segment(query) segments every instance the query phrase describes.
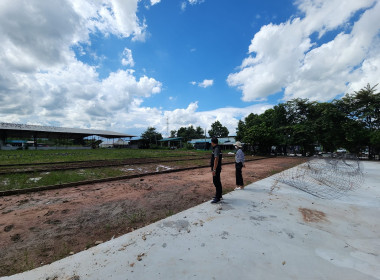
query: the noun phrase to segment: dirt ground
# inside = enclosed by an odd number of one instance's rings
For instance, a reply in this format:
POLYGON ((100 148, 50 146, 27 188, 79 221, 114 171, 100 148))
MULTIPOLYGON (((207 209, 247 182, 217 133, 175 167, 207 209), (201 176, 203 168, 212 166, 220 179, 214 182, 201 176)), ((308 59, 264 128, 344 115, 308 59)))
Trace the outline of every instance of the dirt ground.
MULTIPOLYGON (((212 176, 209 168, 191 170, 174 173, 148 176, 140 178, 81 186, 77 187, 4 197, 0 197, 0 276, 10 275, 44 265, 91 247, 134 230, 138 228, 210 200, 215 193, 215 189, 212 183, 212 176)), ((301 158, 280 158, 280 157, 248 162, 242 171, 246 185, 306 161, 301 158)), ((235 189, 234 165, 223 165, 221 176, 224 194, 235 189)))

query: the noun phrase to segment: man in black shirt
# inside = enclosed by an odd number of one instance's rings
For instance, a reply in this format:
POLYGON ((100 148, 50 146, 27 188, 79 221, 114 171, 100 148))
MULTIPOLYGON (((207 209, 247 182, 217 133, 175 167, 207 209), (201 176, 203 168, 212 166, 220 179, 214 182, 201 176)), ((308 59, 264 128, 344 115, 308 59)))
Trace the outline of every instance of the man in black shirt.
POLYGON ((212 203, 217 203, 221 200, 222 196, 222 186, 220 178, 221 169, 222 161, 222 155, 221 150, 218 144, 218 139, 214 136, 211 140, 211 144, 213 148, 213 151, 210 164, 213 177, 213 183, 216 189, 216 193, 215 196, 211 202, 212 203))

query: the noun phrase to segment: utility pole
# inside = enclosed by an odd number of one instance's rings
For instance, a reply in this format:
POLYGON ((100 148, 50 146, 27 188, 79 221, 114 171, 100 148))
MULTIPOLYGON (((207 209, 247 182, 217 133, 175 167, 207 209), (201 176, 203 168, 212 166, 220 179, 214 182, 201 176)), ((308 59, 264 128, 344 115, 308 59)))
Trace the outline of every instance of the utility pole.
POLYGON ((208 128, 205 128, 205 140, 204 147, 205 151, 207 149, 206 146, 207 148, 206 135, 206 129, 208 128))
POLYGON ((169 119, 167 116, 167 137, 169 138, 170 137, 169 130, 169 119))

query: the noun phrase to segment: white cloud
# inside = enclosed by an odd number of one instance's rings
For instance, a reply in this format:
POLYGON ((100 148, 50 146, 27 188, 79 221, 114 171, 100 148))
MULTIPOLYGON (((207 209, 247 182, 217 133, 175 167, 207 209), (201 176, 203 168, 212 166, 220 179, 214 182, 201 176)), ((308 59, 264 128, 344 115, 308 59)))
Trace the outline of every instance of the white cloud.
POLYGON ((84 23, 87 28, 93 31, 99 30, 101 32, 105 34, 113 34, 117 36, 126 38, 132 36, 134 40, 144 41, 146 35, 145 31, 147 27, 144 21, 142 24, 136 14, 139 0, 130 0, 126 1, 122 0, 105 0, 93 1, 85 0, 83 1, 67 0, 70 1, 77 14, 81 16, 83 25, 84 23))
POLYGON ((130 49, 126 48, 125 48, 123 52, 122 65, 126 66, 130 66, 133 67, 135 63, 134 62, 132 55, 132 51, 130 49))
POLYGON ((134 108, 124 118, 126 125, 134 127, 139 135, 150 126, 156 127, 157 131, 165 135, 167 131, 167 117, 169 121, 169 131, 173 130, 177 130, 181 127, 187 127, 191 125, 195 127, 200 126, 202 129, 211 130, 211 124, 218 120, 222 123, 222 125, 227 127, 231 135, 236 135, 236 129, 239 120, 243 119, 251 113, 260 114, 266 110, 273 107, 273 105, 265 104, 261 104, 250 106, 243 108, 223 108, 207 111, 198 111, 198 102, 193 102, 183 109, 177 109, 170 111, 164 111, 153 108, 134 108), (147 115, 151 116, 149 119, 143 118, 147 115), (137 123, 137 119, 141 119, 137 123))
MULTIPOLYGON (((63 65, 67 60, 70 55, 69 46, 77 41, 77 38, 83 35, 84 28, 80 24, 80 17, 68 3, 62 3, 58 0, 54 0, 46 2, 34 1, 33 5, 25 3, 25 1, 17 0, 13 1, 0 1, 0 46, 1 62, 9 71, 32 72, 40 68, 63 65)), ((82 38, 87 41, 88 35, 82 38)))
POLYGON ((206 0, 188 0, 189 4, 193 5, 202 3, 206 0))
POLYGON ((152 6, 161 2, 161 0, 151 0, 151 4, 152 6))
MULTIPOLYGON (((136 77, 133 70, 118 70, 111 72, 107 78, 100 79, 96 66, 87 65, 77 60, 72 48, 79 43, 90 45, 90 32, 101 32, 106 35, 111 34, 121 37, 129 37, 134 40, 143 39, 146 25, 140 23, 136 15, 138 0, 120 1, 112 1, 106 0, 98 1, 50 0, 46 2, 35 0, 0 1, 0 69, 0 116, 3 121, 9 122, 105 129, 113 127, 115 123, 122 123, 130 110, 134 110, 141 105, 142 99, 161 92, 162 84, 153 78, 145 76, 136 77), (124 116, 124 119, 117 120, 118 116, 124 116)), ((123 52, 122 64, 133 67, 134 63, 131 51, 127 48, 123 52)), ((87 48, 80 48, 82 54, 87 48)))
POLYGON ((209 80, 205 79, 203 82, 199 83, 199 86, 205 88, 212 86, 214 82, 213 80, 209 80))
POLYGON ((183 12, 186 8, 188 4, 193 5, 200 4, 206 1, 204 0, 186 0, 188 1, 183 1, 181 4, 181 9, 183 12))
POLYGON ((227 81, 230 86, 238 87, 242 92, 244 101, 264 100, 271 95, 284 90, 286 100, 298 97, 307 98, 314 100, 327 101, 347 91, 360 81, 367 80, 364 84, 357 86, 362 87, 368 83, 375 84, 379 82, 375 75, 371 75, 369 69, 379 69, 380 47, 379 37, 380 23, 377 18, 380 13, 380 6, 379 1, 371 0, 356 1, 324 0, 301 0, 295 2, 304 14, 304 18, 295 18, 279 25, 271 24, 262 27, 252 40, 249 49, 250 55, 242 62, 240 71, 229 75, 227 81), (312 41, 313 36, 316 32, 322 40, 325 32, 342 30, 335 38, 320 45, 312 41), (362 9, 366 9, 359 19, 351 25, 350 20, 355 13, 362 9))
POLYGON ((181 5, 181 10, 184 11, 185 11, 186 7, 187 7, 187 3, 186 2, 182 2, 181 5))
POLYGON ((206 88, 212 86, 214 82, 214 80, 210 80, 207 79, 203 80, 204 81, 198 83, 194 81, 193 81, 189 83, 193 85, 198 85, 199 87, 206 88))

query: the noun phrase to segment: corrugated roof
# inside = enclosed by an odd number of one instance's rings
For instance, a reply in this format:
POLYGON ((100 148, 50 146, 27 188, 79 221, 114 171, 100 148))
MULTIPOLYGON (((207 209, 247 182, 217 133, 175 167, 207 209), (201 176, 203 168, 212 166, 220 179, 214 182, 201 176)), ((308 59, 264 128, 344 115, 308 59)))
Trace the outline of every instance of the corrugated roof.
POLYGON ((71 128, 62 127, 44 126, 22 124, 6 123, 0 122, 0 131, 8 137, 17 137, 21 136, 26 137, 31 137, 35 136, 39 138, 43 138, 63 136, 63 135, 84 137, 93 135, 102 137, 107 138, 119 138, 134 137, 134 135, 125 134, 117 132, 102 130, 71 128))
POLYGON ((176 137, 178 138, 166 138, 159 140, 159 142, 174 141, 180 141, 184 138, 180 137, 176 137))
MULTIPOLYGON (((236 142, 234 137, 230 136, 232 137, 224 137, 218 138, 219 145, 220 144, 226 145, 231 144, 231 145, 234 144, 236 142)), ((206 142, 211 143, 211 138, 201 138, 199 139, 192 139, 192 140, 188 142, 192 144, 198 143, 202 143, 206 142)))

